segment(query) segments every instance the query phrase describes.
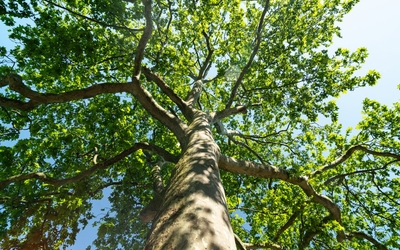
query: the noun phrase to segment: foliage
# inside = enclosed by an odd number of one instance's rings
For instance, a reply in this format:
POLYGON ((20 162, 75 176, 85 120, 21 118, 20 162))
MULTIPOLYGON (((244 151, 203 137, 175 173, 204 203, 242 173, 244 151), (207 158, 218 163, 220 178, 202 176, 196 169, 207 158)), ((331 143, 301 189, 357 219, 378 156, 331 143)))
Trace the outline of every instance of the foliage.
POLYGON ((160 147, 178 159, 181 153, 180 139, 175 130, 162 117, 168 114, 188 124, 190 120, 168 89, 184 100, 198 79, 205 83, 196 107, 210 113, 236 106, 245 106, 248 112, 225 117, 212 131, 222 154, 260 164, 277 166, 292 179, 273 179, 254 174, 238 174, 228 169, 221 172, 234 231, 244 242, 267 247, 279 246, 283 249, 368 249, 374 246, 381 249, 400 249, 399 215, 400 105, 395 103, 392 109, 369 99, 364 101, 364 118, 355 131, 343 131, 338 121, 338 109, 334 101, 341 93, 376 83, 380 74, 372 70, 362 77, 354 74, 361 66, 368 54, 364 47, 352 52, 343 47, 333 52, 328 49, 334 36, 340 36, 338 24, 358 0, 330 0, 218 1, 158 0, 154 1, 68 0, 19 0, 15 1, 0 1, 0 18, 9 28, 9 38, 16 43, 13 48, 1 47, 0 118, 0 189, 1 210, 0 225, 1 245, 3 249, 36 248, 63 248, 73 244, 78 232, 94 218, 99 230, 94 244, 100 249, 140 249, 149 227, 139 221, 139 213, 152 197, 151 163, 162 157, 169 162, 162 170, 163 181, 167 183, 175 162, 147 144, 160 147), (103 217, 93 214, 92 201, 105 199, 104 194, 109 194, 110 208, 104 208, 103 217), (165 112, 158 116, 144 98, 148 92, 165 112), (35 93, 13 86, 10 73, 21 75, 25 86, 35 93), (340 210, 339 221, 322 201, 331 200, 340 210), (141 86, 145 91, 129 89, 137 76, 141 86), (149 25, 147 6, 151 6, 151 35, 146 41, 149 25), (313 189, 305 189, 301 177, 313 189), (236 70, 232 78, 226 76, 236 70))

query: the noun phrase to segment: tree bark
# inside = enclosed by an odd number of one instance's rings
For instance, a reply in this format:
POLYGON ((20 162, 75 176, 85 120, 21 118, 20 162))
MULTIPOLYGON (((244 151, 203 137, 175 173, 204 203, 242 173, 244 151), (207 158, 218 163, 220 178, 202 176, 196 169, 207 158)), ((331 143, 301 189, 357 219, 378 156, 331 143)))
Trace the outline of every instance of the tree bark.
POLYGON ((186 135, 188 139, 188 143, 185 151, 181 158, 176 165, 167 188, 163 202, 155 219, 144 249, 148 250, 189 249, 236 249, 234 237, 229 219, 224 190, 221 181, 218 167, 218 163, 220 152, 219 148, 213 139, 210 124, 211 120, 210 116, 197 110, 193 121, 186 131, 186 135))

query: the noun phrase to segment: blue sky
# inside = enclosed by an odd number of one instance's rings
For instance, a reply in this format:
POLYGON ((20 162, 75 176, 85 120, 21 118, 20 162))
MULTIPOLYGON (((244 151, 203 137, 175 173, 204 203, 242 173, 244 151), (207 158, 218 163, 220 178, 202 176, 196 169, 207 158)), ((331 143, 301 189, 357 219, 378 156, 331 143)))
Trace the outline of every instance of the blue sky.
POLYGON ((354 50, 360 47, 367 47, 369 54, 366 63, 360 71, 360 74, 364 73, 371 69, 377 70, 382 76, 377 85, 372 87, 361 88, 343 95, 336 101, 340 109, 339 116, 339 120, 345 127, 350 126, 354 127, 361 119, 362 100, 366 98, 376 100, 382 103, 390 105, 400 100, 400 92, 397 87, 400 83, 400 50, 399 46, 400 42, 400 16, 398 12, 400 9, 400 0, 383 0, 379 1, 369 0, 361 0, 345 18, 341 25, 342 33, 342 38, 338 38, 334 40, 334 47, 342 47, 354 50))
MULTIPOLYGON (((342 30, 342 38, 338 38, 334 40, 334 48, 342 47, 347 48, 353 51, 360 47, 366 47, 369 52, 369 56, 360 74, 364 73, 371 69, 374 69, 381 73, 382 77, 377 85, 373 87, 368 87, 349 92, 341 96, 337 101, 340 109, 339 116, 339 121, 346 127, 350 126, 354 127, 362 118, 361 110, 362 106, 362 99, 369 98, 390 105, 394 102, 399 101, 400 93, 397 87, 400 83, 400 50, 399 46, 400 42, 400 16, 398 13, 400 9, 400 0, 361 0, 359 4, 345 17, 343 22, 340 26, 342 30)), ((96 230, 89 227, 79 234, 75 246, 68 249, 78 250, 83 249, 90 244, 96 236, 96 230)), ((10 46, 11 44, 2 39, 0 45, 10 46)), ((5 31, 4 26, 0 25, 0 33, 4 35, 5 31)))

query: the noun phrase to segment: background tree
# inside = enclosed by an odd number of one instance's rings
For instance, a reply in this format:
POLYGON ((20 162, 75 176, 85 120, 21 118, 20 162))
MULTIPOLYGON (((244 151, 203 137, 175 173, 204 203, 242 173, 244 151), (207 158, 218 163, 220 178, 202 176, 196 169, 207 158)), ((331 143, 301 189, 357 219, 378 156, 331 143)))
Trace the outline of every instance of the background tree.
POLYGON ((376 83, 380 75, 373 70, 364 76, 354 76, 368 53, 363 47, 354 52, 343 48, 329 54, 327 49, 334 35, 340 35, 336 25, 357 1, 164 1, 0 1, 1 20, 12 29, 10 37, 17 45, 11 49, 1 48, 2 64, 0 69, 2 90, 0 98, 1 140, 15 141, 15 145, 0 147, 1 226, 2 249, 61 248, 73 244, 76 234, 92 217, 92 201, 103 197, 104 190, 112 190, 109 198, 111 206, 98 221, 99 230, 95 245, 100 249, 137 249, 144 246, 148 232, 146 249, 183 249, 195 245, 212 249, 231 249, 235 247, 233 231, 244 243, 236 242, 237 248, 303 249, 308 247, 316 249, 392 249, 399 248, 399 141, 399 104, 389 108, 371 100, 364 100, 365 119, 358 124, 359 134, 353 135, 349 129, 342 133, 334 98, 348 90, 376 83), (144 223, 153 220, 152 226, 144 223))

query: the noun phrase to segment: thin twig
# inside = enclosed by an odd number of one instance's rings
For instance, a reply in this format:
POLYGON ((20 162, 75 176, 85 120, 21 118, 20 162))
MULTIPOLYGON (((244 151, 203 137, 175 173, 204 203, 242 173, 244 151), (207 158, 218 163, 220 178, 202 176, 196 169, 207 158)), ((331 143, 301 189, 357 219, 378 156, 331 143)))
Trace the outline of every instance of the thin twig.
POLYGON ((75 15, 93 22, 98 24, 104 27, 108 27, 117 29, 121 29, 133 32, 137 32, 142 31, 145 29, 143 28, 138 29, 130 28, 129 28, 125 26, 121 26, 108 24, 98 20, 92 18, 81 14, 70 9, 55 3, 51 1, 45 0, 44 1, 59 8, 69 12, 75 15))

